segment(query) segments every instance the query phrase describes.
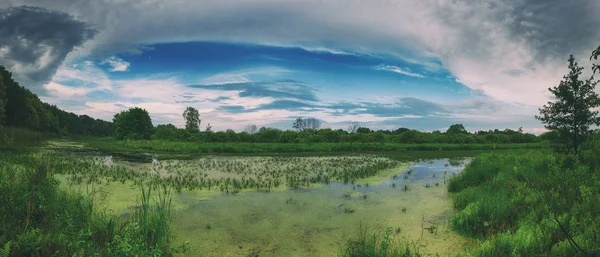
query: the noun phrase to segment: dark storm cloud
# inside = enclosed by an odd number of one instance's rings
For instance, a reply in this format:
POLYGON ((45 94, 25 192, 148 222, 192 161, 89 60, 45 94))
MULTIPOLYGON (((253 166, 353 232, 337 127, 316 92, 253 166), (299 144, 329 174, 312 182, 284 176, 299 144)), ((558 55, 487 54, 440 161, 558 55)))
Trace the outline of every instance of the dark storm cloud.
POLYGON ((598 5, 597 1, 591 0, 520 0, 514 1, 513 12, 508 13, 504 18, 508 21, 513 21, 508 23, 508 27, 511 32, 513 37, 525 39, 536 53, 538 58, 553 57, 564 59, 568 57, 567 54, 590 50, 586 48, 591 44, 600 44, 598 41, 598 5))
POLYGON ((69 52, 94 36, 95 31, 82 22, 76 20, 68 14, 30 6, 21 6, 0 9, 0 49, 0 63, 4 65, 14 73, 16 78, 24 83, 31 83, 36 87, 49 81, 69 52))

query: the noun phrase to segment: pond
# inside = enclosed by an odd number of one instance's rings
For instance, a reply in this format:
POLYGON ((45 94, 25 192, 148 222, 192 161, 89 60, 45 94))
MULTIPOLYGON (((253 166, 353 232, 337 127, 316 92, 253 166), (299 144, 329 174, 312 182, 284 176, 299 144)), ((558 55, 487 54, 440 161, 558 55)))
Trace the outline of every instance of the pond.
MULTIPOLYGON (((172 228, 175 245, 188 240, 192 249, 191 256, 337 256, 344 241, 350 236, 356 235, 361 225, 371 229, 392 227, 395 239, 407 241, 422 254, 452 255, 474 245, 474 241, 463 238, 449 229, 449 218, 454 214, 452 200, 446 186, 446 181, 463 170, 470 158, 436 159, 407 164, 379 156, 356 155, 339 157, 330 156, 314 157, 242 157, 206 156, 192 160, 158 160, 152 157, 145 161, 124 159, 120 156, 96 156, 93 162, 102 164, 106 169, 88 169, 89 165, 72 165, 83 169, 73 173, 88 176, 92 174, 112 174, 118 177, 141 178, 149 174, 165 181, 194 181, 197 188, 190 190, 184 188, 181 193, 173 194, 173 213, 172 228), (230 179, 243 186, 239 191, 222 185, 230 179), (296 188, 290 182, 309 181, 296 188), (279 186, 270 187, 273 180, 278 180, 279 186), (213 183, 212 191, 206 187, 206 182, 213 183), (325 179, 327 183, 314 183, 325 179), (358 178, 366 174, 371 174, 364 178, 358 178)), ((138 187, 129 182, 102 179, 91 187, 100 205, 119 215, 125 215, 135 206, 140 192, 138 187)), ((86 192, 90 192, 90 185, 62 183, 63 187, 86 192)), ((69 175, 57 175, 64 183, 69 181, 69 175)), ((78 153, 76 159, 86 159, 78 153)))
POLYGON ((361 224, 371 228, 392 227, 397 233, 396 237, 402 240, 407 240, 419 248, 421 253, 442 254, 460 252, 472 243, 449 230, 448 218, 453 214, 452 202, 445 186, 445 181, 462 170, 468 159, 458 163, 454 160, 442 159, 414 163, 410 167, 398 169, 391 173, 389 179, 377 184, 346 184, 332 181, 328 186, 304 189, 291 189, 267 193, 257 192, 248 192, 236 195, 220 195, 198 200, 195 194, 185 192, 178 196, 177 201, 185 203, 188 207, 174 213, 173 228, 177 241, 189 241, 194 255, 211 256, 337 256, 342 243, 348 236, 355 235, 361 224))

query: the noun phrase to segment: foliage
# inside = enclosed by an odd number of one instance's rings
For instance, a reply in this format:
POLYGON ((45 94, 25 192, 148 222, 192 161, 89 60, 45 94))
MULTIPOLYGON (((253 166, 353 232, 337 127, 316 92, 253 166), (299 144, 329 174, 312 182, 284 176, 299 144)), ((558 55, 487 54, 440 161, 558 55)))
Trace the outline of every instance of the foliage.
MULTIPOLYGON (((220 153, 239 154, 260 154, 275 153, 279 154, 290 153, 322 153, 369 152, 398 152, 403 153, 415 151, 439 152, 444 151, 475 151, 513 149, 541 149, 547 145, 540 143, 502 144, 497 145, 491 144, 408 144, 386 143, 349 143, 345 142, 335 143, 245 143, 241 142, 231 143, 204 143, 200 144, 191 142, 185 142, 158 140, 118 141, 107 139, 95 139, 89 138, 81 142, 84 142, 95 148, 109 152, 119 151, 134 152, 152 152, 158 154, 172 153, 177 154, 216 154, 220 153)), ((257 141, 262 142, 268 141, 268 137, 257 139, 257 141)), ((218 136, 218 132, 213 134, 218 136)))
POLYGON ((387 227, 383 232, 374 230, 375 231, 370 231, 361 225, 357 237, 351 237, 347 239, 341 250, 340 256, 347 257, 360 257, 364 256, 375 257, 408 257, 421 256, 417 248, 411 249, 408 243, 399 244, 394 241, 392 234, 393 232, 391 227, 387 227))
POLYGON ((138 107, 134 107, 115 115, 113 120, 114 126, 114 137, 119 140, 128 139, 138 140, 141 139, 150 139, 153 132, 153 127, 151 119, 147 111, 138 107))
MULTIPOLYGON (((600 55, 600 46, 599 44, 598 48, 593 51, 590 57, 590 60, 595 59, 593 60, 598 60, 598 58, 600 55)), ((592 69, 594 74, 599 71, 600 71, 600 65, 598 64, 593 64, 593 65, 592 69)))
POLYGON ((61 129, 67 128, 69 134, 104 136, 112 135, 112 128, 111 123, 105 121, 94 119, 86 115, 78 115, 58 109, 57 107, 42 102, 37 96, 27 89, 21 86, 12 79, 12 74, 0 65, 0 125, 28 129, 48 133, 59 134, 61 129))
MULTIPOLYGON (((149 203, 150 191, 143 195, 140 211, 123 218, 114 217, 96 208, 92 198, 79 194, 62 191, 53 175, 59 168, 56 156, 45 153, 41 154, 23 153, 18 154, 7 153, 0 156, 0 190, 2 194, 0 201, 0 244, 3 248, 1 254, 16 256, 146 256, 171 255, 169 244, 168 228, 170 196, 167 189, 163 187, 156 204, 149 203)), ((86 168, 94 170, 93 165, 86 168)))
POLYGON ((183 114, 183 117, 186 123, 185 127, 187 131, 192 132, 199 132, 200 130, 200 126, 201 122, 200 117, 198 110, 192 107, 187 107, 183 114))
POLYGON ((600 117, 597 116, 599 112, 593 109, 600 106, 600 97, 594 90, 597 82, 594 80, 593 76, 584 81, 580 80, 583 68, 576 63, 572 54, 569 59, 569 74, 565 75, 559 85, 548 89, 555 95, 556 100, 549 102, 540 109, 540 115, 535 117, 543 122, 546 128, 557 133, 558 137, 567 148, 578 154, 581 146, 588 136, 592 134, 594 130, 590 127, 600 125, 600 117))
POLYGON ((154 129, 154 133, 151 138, 154 140, 158 140, 179 141, 187 141, 191 139, 191 136, 188 130, 175 128, 175 126, 171 124, 166 124, 168 125, 159 125, 154 129))
MULTIPOLYGON (((351 143, 391 143, 414 144, 485 144, 532 143, 539 142, 541 139, 532 134, 506 129, 502 131, 496 130, 482 131, 472 134, 467 132, 459 133, 422 132, 403 128, 394 131, 384 130, 373 131, 365 127, 357 128, 356 133, 349 133, 341 129, 335 130, 329 128, 316 130, 310 129, 305 129, 301 131, 283 130, 272 128, 263 127, 259 129, 254 125, 247 126, 243 132, 238 133, 232 130, 216 131, 209 130, 204 132, 190 134, 190 136, 180 132, 175 132, 176 128, 170 125, 168 130, 159 130, 160 125, 156 127, 154 139, 160 139, 176 141, 215 142, 241 142, 250 143, 254 142, 267 143, 351 143)), ((457 126, 463 127, 459 123, 457 126)))
POLYGON ((7 127, 0 126, 0 149, 9 149, 22 148, 41 145, 43 141, 50 137, 50 135, 26 129, 7 127))
POLYGON ((449 127, 446 132, 448 134, 464 134, 468 133, 465 128, 462 124, 454 124, 449 127))
MULTIPOLYGON (((600 175, 595 167, 580 163, 573 156, 556 154, 546 151, 531 151, 526 153, 500 153, 480 155, 466 167, 464 171, 449 181, 449 191, 458 193, 454 195, 454 205, 460 211, 452 218, 451 227, 463 235, 483 239, 478 249, 473 252, 473 256, 597 256, 600 252, 600 241, 596 238, 600 228, 600 175)), ((598 155, 588 154, 588 158, 597 159, 598 155)))

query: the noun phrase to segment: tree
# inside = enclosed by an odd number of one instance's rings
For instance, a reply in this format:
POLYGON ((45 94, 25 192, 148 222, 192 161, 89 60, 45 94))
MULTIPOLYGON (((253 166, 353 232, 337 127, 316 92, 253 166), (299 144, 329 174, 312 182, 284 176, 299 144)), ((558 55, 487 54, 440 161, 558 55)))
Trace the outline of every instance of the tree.
POLYGON ((144 109, 135 107, 115 115, 113 120, 114 126, 114 137, 119 140, 128 139, 150 139, 153 133, 153 127, 151 119, 148 112, 144 109))
MULTIPOLYGON (((593 60, 598 60, 598 58, 600 55, 600 46, 598 46, 598 48, 593 51, 591 56, 590 59, 590 60, 595 59, 593 60)), ((594 74, 599 71, 600 71, 600 65, 598 64, 593 64, 593 65, 592 69, 594 74)))
POLYGON ((258 130, 258 129, 257 125, 253 124, 249 125, 247 125, 244 129, 244 131, 251 135, 256 133, 258 130))
POLYGON ((291 127, 298 131, 302 131, 305 130, 305 123, 303 119, 301 118, 297 118, 291 127))
POLYGON ((208 123, 208 125, 206 127, 205 132, 208 133, 212 133, 213 131, 212 132, 212 127, 210 123, 208 123))
POLYGON ((7 101, 6 92, 6 87, 4 83, 3 76, 2 72, 0 72, 0 126, 3 125, 4 125, 6 117, 5 105, 7 101))
POLYGON ((593 76, 586 80, 579 80, 583 69, 580 65, 579 67, 572 54, 569 59, 569 72, 558 85, 548 89, 554 96, 556 101, 550 101, 540 109, 540 115, 536 115, 535 118, 541 121, 547 130, 556 131, 560 141, 566 148, 574 151, 577 156, 579 153, 580 147, 587 137, 591 135, 595 130, 590 127, 594 125, 600 125, 600 118, 597 116, 599 112, 592 109, 600 106, 600 98, 598 94, 594 92, 597 81, 594 81, 593 76))
POLYGON ((314 130, 319 130, 322 124, 323 123, 319 120, 311 117, 312 118, 307 118, 305 119, 301 118, 297 118, 291 127, 298 131, 304 131, 309 129, 314 130))
POLYGON ((449 127, 446 132, 448 134, 464 134, 468 133, 465 128, 462 124, 454 124, 449 127))
POLYGON ((199 132, 201 123, 200 116, 198 110, 192 107, 187 107, 183 114, 183 116, 186 122, 185 128, 190 132, 199 132))
POLYGON ((356 133, 357 129, 360 127, 358 122, 353 122, 348 128, 347 132, 350 134, 356 133))
POLYGON ((170 124, 165 124, 167 125, 159 125, 155 128, 153 136, 152 134, 152 139, 164 140, 168 140, 173 141, 178 139, 177 134, 178 134, 177 130, 178 130, 174 125, 170 124))
POLYGON ((304 120, 306 130, 307 129, 315 130, 315 131, 320 129, 322 124, 321 120, 314 118, 311 117, 304 120))
POLYGON ((373 132, 368 128, 366 127, 359 127, 356 131, 357 133, 366 134, 373 132))

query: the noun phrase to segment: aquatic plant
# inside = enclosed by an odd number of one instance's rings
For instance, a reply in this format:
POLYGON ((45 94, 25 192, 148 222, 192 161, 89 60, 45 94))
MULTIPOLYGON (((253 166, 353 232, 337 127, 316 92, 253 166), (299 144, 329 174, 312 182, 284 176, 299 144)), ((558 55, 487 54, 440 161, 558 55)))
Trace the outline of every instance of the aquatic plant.
MULTIPOLYGON (((360 256, 379 257, 417 257, 422 256, 419 252, 416 246, 411 247, 411 246, 408 242, 400 243, 396 242, 391 235, 395 232, 391 227, 388 227, 382 231, 375 230, 371 231, 361 224, 357 236, 348 238, 340 251, 340 256, 345 257, 356 257, 360 256)), ((400 233, 401 228, 396 229, 396 234, 400 233)))

